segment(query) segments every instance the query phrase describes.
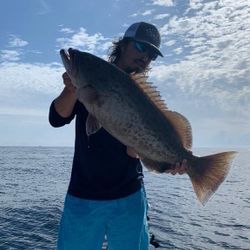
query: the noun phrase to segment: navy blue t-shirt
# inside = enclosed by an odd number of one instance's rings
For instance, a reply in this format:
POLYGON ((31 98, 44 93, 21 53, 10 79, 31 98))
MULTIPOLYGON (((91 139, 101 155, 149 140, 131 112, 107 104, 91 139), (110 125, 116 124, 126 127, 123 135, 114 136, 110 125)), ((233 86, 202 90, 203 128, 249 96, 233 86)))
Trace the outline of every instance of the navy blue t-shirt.
POLYGON ((139 160, 128 156, 126 150, 126 146, 125 146, 112 136, 103 128, 94 134, 88 137, 86 134, 86 121, 88 113, 83 104, 82 105, 78 100, 70 117, 66 118, 62 117, 56 112, 53 101, 50 107, 49 118, 50 124, 55 127, 60 127, 71 122, 75 116, 75 147, 73 163, 68 193, 80 198, 96 200, 104 200, 121 198, 129 195, 135 192, 141 188, 143 179, 142 166, 139 160))

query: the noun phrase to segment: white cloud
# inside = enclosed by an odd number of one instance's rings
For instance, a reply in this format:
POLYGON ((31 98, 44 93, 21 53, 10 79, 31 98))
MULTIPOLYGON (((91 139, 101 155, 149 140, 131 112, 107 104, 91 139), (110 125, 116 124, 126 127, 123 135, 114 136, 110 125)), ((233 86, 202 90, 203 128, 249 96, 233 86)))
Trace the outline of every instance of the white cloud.
POLYGON ((189 0, 189 2, 190 8, 196 10, 202 8, 203 4, 203 0, 189 0))
POLYGON ((150 10, 146 10, 143 12, 139 11, 129 16, 131 17, 146 16, 152 15, 152 14, 154 11, 154 9, 148 9, 150 10))
POLYGON ((24 90, 33 90, 40 91, 44 93, 49 93, 54 92, 59 89, 55 88, 58 87, 58 80, 61 80, 61 74, 64 70, 63 66, 58 63, 41 64, 35 63, 37 64, 21 63, 2 63, 0 66, 0 82, 2 90, 10 90, 14 91, 15 90, 19 91, 24 90))
POLYGON ((183 48, 180 47, 173 50, 177 55, 178 55, 182 53, 183 52, 183 48))
POLYGON ((154 19, 157 20, 163 19, 170 16, 168 15, 170 14, 158 14, 154 16, 154 19))
POLYGON ((144 16, 151 15, 152 14, 154 10, 152 9, 144 11, 141 15, 144 16))
POLYGON ((106 52, 107 48, 110 47, 111 43, 111 39, 107 38, 106 38, 100 33, 96 33, 92 35, 88 34, 86 29, 82 27, 81 27, 78 32, 74 33, 71 37, 67 38, 58 38, 57 41, 59 45, 58 46, 58 47, 63 48, 67 48, 71 47, 81 49, 79 50, 87 51, 91 53, 98 53, 103 54, 101 53, 106 52))
POLYGON ((9 39, 7 46, 9 48, 14 48, 12 49, 6 49, 0 50, 0 63, 3 62, 13 62, 20 61, 21 57, 21 56, 24 53, 22 47, 24 47, 28 45, 28 42, 20 38, 16 35, 11 35, 10 34, 9 39))
POLYGON ((192 15, 185 16, 173 16, 168 23, 161 28, 161 32, 163 35, 163 45, 169 46, 173 46, 172 51, 176 51, 179 57, 167 58, 167 60, 175 59, 175 63, 168 65, 163 65, 156 67, 154 75, 159 82, 164 83, 173 90, 171 93, 176 93, 180 92, 191 96, 192 100, 196 99, 197 105, 203 107, 202 102, 217 108, 217 111, 235 113, 249 118, 250 108, 249 78, 250 74, 250 32, 249 28, 250 10, 250 6, 246 5, 245 1, 228 1, 215 1, 211 2, 199 1, 190 1, 190 6, 194 11, 192 15))
POLYGON ((169 46, 171 46, 175 44, 176 42, 176 40, 171 40, 164 42, 164 45, 169 46))
POLYGON ((14 50, 1 50, 0 53, 0 62, 7 61, 18 61, 20 60, 20 56, 22 54, 18 51, 14 50))
POLYGON ((23 40, 17 36, 15 35, 11 35, 9 39, 9 47, 23 47, 28 45, 28 42, 24 40, 23 40))
POLYGON ((69 28, 62 28, 61 27, 60 32, 68 34, 70 34, 74 33, 74 30, 69 28))
POLYGON ((229 74, 225 69, 218 67, 218 69, 210 68, 210 64, 205 62, 199 61, 197 59, 192 62, 190 61, 184 61, 175 64, 155 66, 152 72, 152 76, 155 80, 156 83, 160 85, 166 95, 167 94, 166 98, 174 99, 183 98, 190 98, 192 105, 196 107, 200 112, 206 105, 218 112, 226 112, 238 116, 242 116, 250 118, 250 87, 248 77, 250 74, 249 70, 238 75, 229 74))
POLYGON ((64 70, 61 64, 54 63, 48 64, 38 64, 16 63, 4 63, 0 64, 0 86, 1 90, 0 95, 0 113, 11 114, 31 114, 35 111, 35 115, 42 113, 47 112, 47 109, 50 102, 55 96, 59 94, 63 87, 62 79, 61 76, 64 70))
POLYGON ((170 7, 168 6, 173 6, 174 5, 173 0, 152 0, 153 4, 154 5, 165 6, 170 7))

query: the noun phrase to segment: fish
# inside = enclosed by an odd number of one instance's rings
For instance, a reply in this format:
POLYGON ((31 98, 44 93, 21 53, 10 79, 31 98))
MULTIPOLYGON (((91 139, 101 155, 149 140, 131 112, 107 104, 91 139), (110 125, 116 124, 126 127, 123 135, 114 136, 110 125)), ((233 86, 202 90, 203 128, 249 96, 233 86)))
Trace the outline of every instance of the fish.
POLYGON ((164 173, 171 169, 178 162, 182 162, 185 158, 187 163, 187 168, 186 172, 190 178, 195 194, 202 205, 205 205, 228 175, 233 160, 237 153, 236 151, 220 152, 211 155, 203 156, 197 156, 192 153, 192 130, 191 125, 187 118, 181 114, 169 109, 154 84, 147 81, 147 79, 140 74, 128 74, 113 64, 99 57, 89 53, 70 48, 69 50, 61 49, 60 54, 62 61, 67 73, 71 79, 72 83, 76 88, 78 100, 84 105, 89 114, 86 123, 86 130, 87 136, 95 133, 102 127, 109 133, 122 143, 135 151, 143 165, 150 170, 159 173, 164 173))

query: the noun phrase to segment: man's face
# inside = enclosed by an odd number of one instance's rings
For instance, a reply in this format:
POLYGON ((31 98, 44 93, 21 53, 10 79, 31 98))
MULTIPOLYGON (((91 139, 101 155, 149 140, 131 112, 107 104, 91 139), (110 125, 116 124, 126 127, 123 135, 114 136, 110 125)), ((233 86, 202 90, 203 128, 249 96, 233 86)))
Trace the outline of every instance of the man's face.
POLYGON ((145 71, 146 69, 149 65, 151 61, 151 57, 147 49, 143 52, 138 49, 134 41, 130 41, 127 45, 122 48, 122 53, 117 65, 119 67, 128 73, 136 72, 137 73, 145 71))

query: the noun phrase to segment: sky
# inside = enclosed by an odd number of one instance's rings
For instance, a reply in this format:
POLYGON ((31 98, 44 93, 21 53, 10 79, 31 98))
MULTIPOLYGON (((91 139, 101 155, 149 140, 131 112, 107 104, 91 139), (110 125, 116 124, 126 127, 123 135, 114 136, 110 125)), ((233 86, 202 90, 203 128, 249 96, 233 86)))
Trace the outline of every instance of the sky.
POLYGON ((165 57, 156 60, 151 66, 150 79, 158 88, 169 109, 179 112, 188 118, 192 126, 193 136, 193 147, 250 147, 250 0, 217 0, 213 1, 197 0, 96 0, 87 1, 82 0, 1 0, 0 31, 0 146, 74 146, 74 122, 61 128, 52 128, 48 122, 48 112, 50 104, 60 93, 63 89, 62 74, 64 70, 58 51, 62 48, 76 48, 106 58, 113 40, 117 40, 132 23, 142 21, 150 22, 157 26, 162 36, 161 50, 165 57))

